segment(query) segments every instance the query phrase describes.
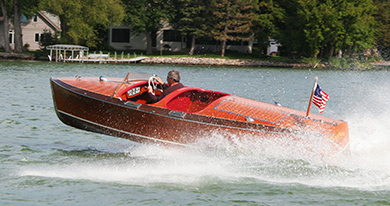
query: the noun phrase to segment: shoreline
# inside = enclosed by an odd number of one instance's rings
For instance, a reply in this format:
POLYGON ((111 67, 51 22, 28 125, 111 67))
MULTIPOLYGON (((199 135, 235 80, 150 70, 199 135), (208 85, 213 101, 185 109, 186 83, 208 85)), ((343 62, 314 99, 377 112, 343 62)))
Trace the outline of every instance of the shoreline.
POLYGON ((145 64, 160 64, 183 65, 190 65, 213 66, 226 66, 249 67, 268 67, 289 68, 315 68, 315 65, 310 64, 298 63, 277 62, 269 61, 246 60, 236 59, 225 59, 211 58, 189 57, 149 57, 139 62, 145 64))
MULTIPOLYGON (((236 59, 225 59, 213 58, 191 57, 148 57, 136 63, 143 64, 150 64, 173 65, 188 65, 211 66, 225 66, 248 67, 260 67, 277 68, 281 68, 322 69, 357 70, 379 70, 383 69, 387 70, 390 65, 390 61, 380 61, 369 63, 373 68, 339 68, 329 65, 320 64, 298 63, 281 62, 273 61, 248 60, 236 59)), ((49 61, 48 57, 42 56, 36 57, 35 55, 31 54, 10 53, 0 52, 0 59, 27 60, 49 61)))
MULTIPOLYGON (((212 58, 190 57, 148 57, 145 59, 138 62, 144 64, 160 64, 183 65, 189 65, 212 66, 234 66, 243 67, 241 66, 250 67, 268 67, 291 68, 313 68, 315 65, 300 63, 275 62, 271 61, 244 60, 238 59, 224 59, 212 58)), ((29 54, 25 54, 11 53, 0 52, 0 59, 8 59, 33 60, 48 61, 48 58, 42 56, 37 58, 33 55, 29 54)))
POLYGON ((0 59, 11 59, 28 60, 39 60, 37 59, 36 59, 34 55, 29 54, 17 53, 12 53, 0 52, 0 59))

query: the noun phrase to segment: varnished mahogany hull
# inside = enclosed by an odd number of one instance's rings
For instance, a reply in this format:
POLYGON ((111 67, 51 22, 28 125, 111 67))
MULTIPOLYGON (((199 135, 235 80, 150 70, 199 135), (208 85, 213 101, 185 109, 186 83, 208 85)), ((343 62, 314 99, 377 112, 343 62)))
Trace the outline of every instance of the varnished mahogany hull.
MULTIPOLYGON (((54 103, 56 112, 60 120, 65 124, 85 130, 120 137, 141 143, 150 142, 162 144, 185 145, 197 141, 202 138, 209 137, 211 133, 221 135, 229 139, 233 138, 257 141, 272 138, 288 138, 300 141, 309 136, 317 142, 309 142, 313 145, 327 145, 327 148, 320 153, 326 152, 332 154, 347 150, 349 139, 341 141, 328 141, 329 136, 319 132, 277 127, 277 126, 232 120, 191 113, 186 113, 170 110, 166 108, 145 104, 138 104, 126 101, 106 95, 83 89, 67 83, 59 79, 51 78, 51 85, 54 103)), ((348 130, 347 123, 333 126, 336 128, 332 137, 348 130)), ((343 134, 348 137, 349 134, 343 134)))

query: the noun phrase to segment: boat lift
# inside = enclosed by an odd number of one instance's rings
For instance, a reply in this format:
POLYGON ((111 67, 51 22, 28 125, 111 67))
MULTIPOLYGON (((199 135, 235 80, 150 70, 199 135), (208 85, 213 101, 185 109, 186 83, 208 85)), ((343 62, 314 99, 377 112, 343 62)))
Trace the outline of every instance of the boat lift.
POLYGON ((50 50, 50 54, 48 57, 51 62, 53 59, 53 50, 55 50, 55 60, 56 62, 60 61, 64 61, 65 63, 67 52, 70 51, 71 53, 71 57, 70 55, 69 59, 82 59, 84 55, 84 52, 87 52, 87 56, 88 54, 89 48, 87 47, 76 45, 64 45, 59 44, 55 45, 51 45, 46 47, 46 49, 50 50), (76 52, 80 53, 75 57, 75 52, 76 52))
POLYGON ((123 51, 119 60, 117 57, 116 51, 115 53, 115 58, 110 58, 110 54, 103 54, 101 51, 99 54, 93 53, 95 54, 88 54, 89 48, 87 47, 76 45, 51 45, 46 47, 46 49, 50 50, 50 55, 48 55, 49 61, 52 61, 54 58, 56 62, 63 61, 63 62, 94 63, 136 63, 141 61, 147 58, 142 56, 138 57, 134 54, 135 58, 130 58, 129 53, 127 59, 123 57, 123 51), (71 52, 71 56, 67 56, 67 52, 71 52), (53 50, 55 50, 55 58, 53 55, 53 50))

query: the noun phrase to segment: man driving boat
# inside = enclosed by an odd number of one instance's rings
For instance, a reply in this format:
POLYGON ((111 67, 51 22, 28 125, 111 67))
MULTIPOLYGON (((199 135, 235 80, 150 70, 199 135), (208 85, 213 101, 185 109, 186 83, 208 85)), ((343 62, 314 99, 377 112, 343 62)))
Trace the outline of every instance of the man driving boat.
POLYGON ((185 86, 181 83, 180 82, 180 74, 178 71, 172 70, 170 72, 169 70, 167 77, 167 82, 169 83, 165 83, 160 79, 162 78, 157 77, 156 80, 158 83, 162 85, 163 89, 163 91, 161 95, 157 97, 153 92, 153 90, 152 86, 149 86, 148 89, 148 93, 151 101, 149 102, 157 102, 159 101, 167 95, 172 92, 185 86))

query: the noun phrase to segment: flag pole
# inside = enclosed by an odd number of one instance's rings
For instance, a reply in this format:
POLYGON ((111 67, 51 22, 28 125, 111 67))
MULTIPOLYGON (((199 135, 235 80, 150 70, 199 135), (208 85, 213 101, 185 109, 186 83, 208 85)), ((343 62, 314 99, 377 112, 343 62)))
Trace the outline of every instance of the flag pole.
POLYGON ((315 81, 313 87, 310 99, 306 115, 307 118, 309 115, 313 99, 314 94, 317 84, 318 77, 315 77, 315 81))

